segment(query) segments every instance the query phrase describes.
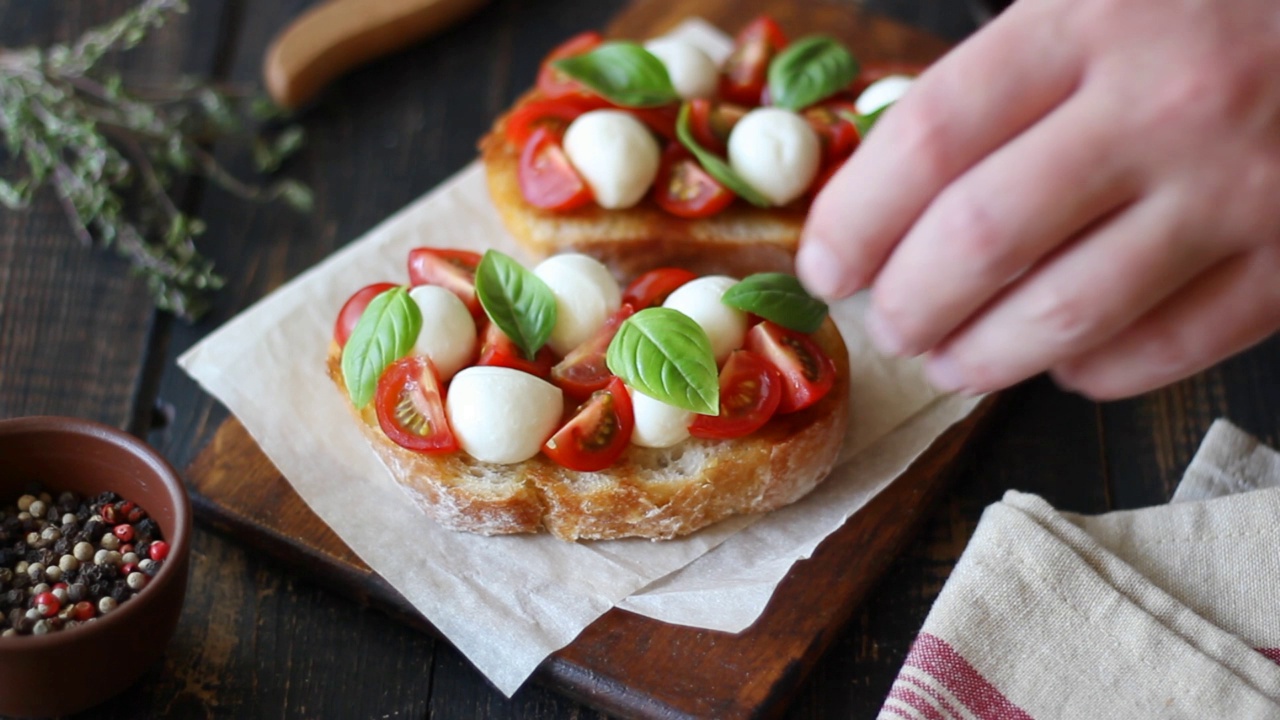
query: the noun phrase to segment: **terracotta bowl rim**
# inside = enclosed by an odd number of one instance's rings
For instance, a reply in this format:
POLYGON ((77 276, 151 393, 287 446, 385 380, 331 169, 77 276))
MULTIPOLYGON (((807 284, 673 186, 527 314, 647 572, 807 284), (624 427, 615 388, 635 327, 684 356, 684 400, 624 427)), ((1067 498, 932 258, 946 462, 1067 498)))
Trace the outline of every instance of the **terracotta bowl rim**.
MULTIPOLYGON (((111 444, 116 450, 130 454, 144 461, 165 488, 174 507, 173 533, 166 540, 170 546, 169 560, 176 560, 187 555, 192 525, 192 509, 183 481, 167 460, 143 441, 116 428, 94 421, 79 418, 58 416, 30 416, 0 420, 0 436, 56 434, 95 439, 111 444)), ((149 599, 165 596, 158 590, 170 584, 185 582, 185 577, 177 574, 184 563, 167 561, 139 595, 120 605, 117 609, 93 622, 62 632, 0 639, 0 655, 18 655, 25 651, 39 649, 54 649, 92 642, 96 636, 115 625, 141 619, 152 604, 149 599), (153 585, 158 592, 148 594, 153 585)))

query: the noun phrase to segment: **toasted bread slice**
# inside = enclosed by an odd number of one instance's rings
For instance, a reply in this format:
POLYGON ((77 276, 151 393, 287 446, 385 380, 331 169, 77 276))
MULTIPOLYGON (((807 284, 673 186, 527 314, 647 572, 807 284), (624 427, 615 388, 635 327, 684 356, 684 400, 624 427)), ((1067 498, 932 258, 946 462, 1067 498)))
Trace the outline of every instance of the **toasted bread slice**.
POLYGON ((665 212, 648 196, 631 209, 607 210, 593 204, 569 212, 544 211, 525 202, 518 182, 519 150, 506 140, 504 130, 507 117, 503 115, 480 143, 490 194, 510 233, 537 259, 564 252, 580 252, 597 258, 619 277, 633 277, 656 267, 670 266, 683 267, 700 274, 726 274, 738 277, 766 271, 793 272, 794 256, 807 210, 803 204, 781 208, 758 208, 739 199, 723 212, 706 219, 683 219, 665 212))
MULTIPOLYGON (((688 440, 668 449, 652 449, 630 446, 615 465, 602 472, 578 472, 563 468, 541 455, 513 466, 484 463, 461 452, 438 456, 417 454, 393 443, 380 430, 371 408, 355 413, 369 442, 407 494, 438 522, 452 529, 491 535, 547 531, 564 540, 640 537, 663 540, 687 534, 733 515, 768 511, 792 503, 809 492, 830 473, 844 436, 848 417, 849 364, 847 350, 834 324, 829 319, 813 338, 836 363, 837 382, 825 398, 803 411, 775 417, 757 433, 735 440, 688 440)), ((332 346, 327 362, 330 376, 346 398, 337 345, 332 346)))

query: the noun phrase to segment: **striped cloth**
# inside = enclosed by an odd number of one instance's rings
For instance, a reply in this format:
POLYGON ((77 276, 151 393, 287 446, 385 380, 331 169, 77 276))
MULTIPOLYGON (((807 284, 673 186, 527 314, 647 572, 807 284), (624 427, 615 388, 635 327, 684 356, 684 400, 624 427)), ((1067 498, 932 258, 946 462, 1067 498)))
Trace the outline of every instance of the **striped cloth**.
POLYGON ((879 715, 880 720, 1007 720, 1040 719, 1132 720, 1141 718, 1248 719, 1280 718, 1280 455, 1222 420, 1212 426, 1169 506, 1086 517, 1058 512, 1037 496, 1011 492, 986 511, 973 537, 925 622, 879 715))

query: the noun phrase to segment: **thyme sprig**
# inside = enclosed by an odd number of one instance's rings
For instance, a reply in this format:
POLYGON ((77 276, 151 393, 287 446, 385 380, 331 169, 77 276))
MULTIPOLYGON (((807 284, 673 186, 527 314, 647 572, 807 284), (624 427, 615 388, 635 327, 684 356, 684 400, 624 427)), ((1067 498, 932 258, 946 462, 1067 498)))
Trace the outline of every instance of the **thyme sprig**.
MULTIPOLYGON (((186 12, 186 0, 146 0, 112 22, 86 32, 75 43, 12 50, 0 48, 0 130, 10 166, 18 165, 17 177, 0 177, 0 204, 14 210, 26 209, 39 189, 49 186, 58 198, 82 243, 113 248, 144 277, 158 307, 192 321, 208 309, 208 293, 225 284, 210 260, 201 255, 193 241, 206 230, 203 222, 181 210, 170 194, 177 178, 198 175, 246 200, 265 202, 279 199, 304 212, 313 202, 309 188, 291 179, 260 186, 241 181, 225 169, 206 147, 214 140, 230 136, 248 136, 247 120, 278 120, 276 108, 256 94, 185 78, 161 90, 126 88, 119 74, 98 67, 105 55, 134 48, 151 30, 161 27, 171 14, 186 12)), ((260 172, 271 172, 304 144, 303 130, 289 125, 268 138, 253 136, 253 157, 260 172)))

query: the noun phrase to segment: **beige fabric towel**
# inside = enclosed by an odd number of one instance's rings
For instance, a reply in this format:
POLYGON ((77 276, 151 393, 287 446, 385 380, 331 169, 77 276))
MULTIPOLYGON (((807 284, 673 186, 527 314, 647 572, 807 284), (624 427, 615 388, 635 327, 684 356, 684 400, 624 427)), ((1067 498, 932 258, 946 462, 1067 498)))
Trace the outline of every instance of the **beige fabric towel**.
POLYGON ((1212 427, 1169 505, 1090 517, 1060 513, 1036 496, 1010 492, 987 512, 925 622, 879 715, 882 720, 1006 720, 1065 718, 1095 720, 1153 718, 1235 719, 1280 718, 1280 456, 1222 420, 1212 427))

